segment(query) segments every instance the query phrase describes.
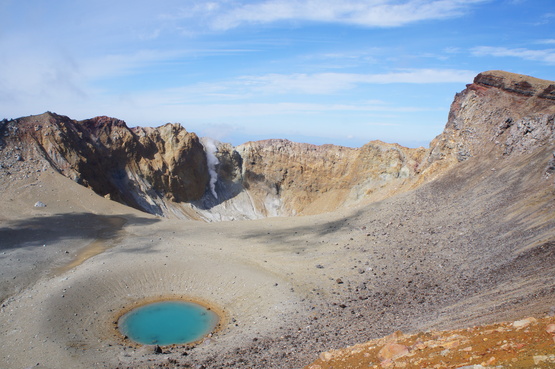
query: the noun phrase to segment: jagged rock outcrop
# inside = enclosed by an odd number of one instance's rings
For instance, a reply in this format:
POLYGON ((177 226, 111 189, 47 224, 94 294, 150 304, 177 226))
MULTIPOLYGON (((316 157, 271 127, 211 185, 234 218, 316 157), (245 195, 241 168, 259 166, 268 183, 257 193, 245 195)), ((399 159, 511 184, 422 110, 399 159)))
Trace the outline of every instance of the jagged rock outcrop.
POLYGON ((98 117, 78 122, 50 112, 41 115, 27 117, 5 122, 0 129, 8 147, 16 148, 20 153, 20 160, 29 160, 40 159, 46 167, 51 167, 79 183, 92 189, 98 194, 151 213, 161 215, 165 213, 165 201, 190 201, 198 199, 203 195, 209 177, 206 168, 206 157, 199 139, 194 133, 190 133, 177 124, 169 124, 156 128, 128 128, 123 121, 106 117, 98 117))
POLYGON ((282 204, 281 214, 294 215, 300 213, 307 214, 333 210, 344 204, 356 202, 394 182, 400 183, 413 177, 424 149, 410 149, 397 145, 374 141, 358 149, 329 145, 318 146, 291 142, 286 140, 267 140, 247 143, 237 148, 243 159, 244 184, 254 197, 267 203, 273 200, 282 204))
POLYGON ((429 151, 418 170, 426 177, 437 176, 447 168, 473 157, 485 156, 494 157, 501 157, 516 153, 523 153, 553 142, 554 138, 555 101, 554 96, 555 82, 548 81, 526 76, 500 71, 488 71, 477 75, 472 84, 467 85, 466 89, 456 95, 451 107, 447 123, 443 132, 431 142, 429 151))
MULTIPOLYGON (((530 77, 498 71, 490 71, 479 74, 465 90, 455 96, 444 131, 431 142, 429 149, 410 149, 397 145, 374 141, 356 149, 331 145, 318 146, 281 140, 250 142, 235 147, 206 138, 201 139, 178 124, 169 124, 156 128, 128 128, 124 121, 103 116, 78 122, 51 112, 0 123, 1 144, 6 157, 18 163, 29 159, 41 162, 43 167, 51 167, 102 195, 131 206, 158 215, 210 220, 252 219, 270 216, 285 216, 320 213, 365 201, 378 200, 418 186, 437 177, 456 164, 474 157, 503 157, 526 152, 553 143, 555 126, 555 83, 530 77)), ((552 156, 546 168, 546 176, 555 172, 555 160, 552 156)))

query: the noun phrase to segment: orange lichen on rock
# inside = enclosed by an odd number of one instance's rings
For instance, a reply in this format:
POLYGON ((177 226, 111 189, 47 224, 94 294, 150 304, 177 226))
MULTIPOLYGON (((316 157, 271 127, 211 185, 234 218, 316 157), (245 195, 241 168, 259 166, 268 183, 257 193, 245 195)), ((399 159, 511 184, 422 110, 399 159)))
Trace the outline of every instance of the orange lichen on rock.
POLYGON ((399 368, 411 369, 430 368, 441 369, 470 367, 479 368, 495 367, 512 368, 555 368, 555 317, 549 317, 538 319, 531 317, 520 320, 474 327, 459 330, 421 333, 406 335, 396 333, 395 339, 385 338, 373 340, 366 343, 320 355, 319 359, 304 369, 399 368))

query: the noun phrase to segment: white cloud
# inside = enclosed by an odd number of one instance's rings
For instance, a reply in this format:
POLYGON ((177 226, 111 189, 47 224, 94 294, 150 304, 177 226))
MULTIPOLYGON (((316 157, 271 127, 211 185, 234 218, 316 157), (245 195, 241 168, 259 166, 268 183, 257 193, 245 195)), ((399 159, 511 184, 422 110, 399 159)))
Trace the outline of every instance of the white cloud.
POLYGON ((177 14, 166 15, 165 18, 184 18, 202 20, 215 30, 227 30, 246 24, 264 24, 282 21, 308 21, 347 24, 369 27, 396 27, 424 20, 445 19, 460 16, 466 13, 473 4, 485 2, 490 0, 406 0, 402 1, 388 0, 348 0, 344 1, 326 0, 274 0, 234 2, 223 0, 218 2, 193 6, 177 14))
POLYGON ((270 94, 283 94, 290 93, 313 94, 329 94, 339 91, 353 88, 356 84, 355 75, 338 73, 321 73, 319 74, 269 74, 261 76, 245 76, 240 79, 244 86, 250 90, 270 94))
POLYGON ((53 55, 32 50, 21 49, 0 55, 0 105, 5 112, 9 112, 16 107, 26 107, 28 113, 41 112, 51 109, 53 105, 60 101, 64 101, 70 104, 88 99, 88 93, 83 84, 83 79, 78 65, 74 59, 64 54, 53 55))
POLYGON ((555 19, 555 13, 545 13, 539 18, 540 19, 531 25, 537 26, 541 26, 546 25, 552 23, 553 19, 554 17, 555 19))
POLYGON ((555 44, 555 39, 543 39, 545 40, 540 40, 535 43, 539 44, 555 44))
POLYGON ((144 68, 151 67, 155 64, 161 62, 180 56, 184 53, 180 51, 139 50, 129 54, 110 54, 90 59, 82 59, 81 66, 82 71, 88 80, 93 80, 112 77, 116 77, 128 75, 136 73, 144 68))
MULTIPOLYGON (((332 96, 333 94, 354 89, 361 85, 378 84, 398 84, 402 83, 417 84, 458 83, 465 84, 471 82, 477 73, 473 71, 463 70, 437 69, 423 69, 419 70, 405 70, 397 72, 380 74, 325 73, 305 74, 273 74, 242 76, 233 79, 199 83, 152 91, 145 94, 137 93, 131 94, 128 98, 141 97, 142 102, 136 103, 140 106, 173 106, 185 104, 211 104, 215 102, 244 101, 271 96, 288 95, 325 95, 332 96)), ((379 105, 383 102, 373 100, 371 105, 379 105)))
POLYGON ((349 104, 343 103, 334 104, 285 102, 271 103, 242 102, 230 103, 196 103, 166 104, 167 96, 162 93, 148 93, 135 96, 125 101, 121 101, 112 111, 102 113, 126 119, 134 124, 151 124, 155 122, 175 121, 177 117, 183 117, 186 121, 181 123, 191 121, 217 124, 214 122, 253 122, 253 117, 256 121, 262 117, 265 121, 269 119, 275 120, 284 116, 294 116, 297 121, 299 116, 319 116, 334 113, 378 113, 382 115, 389 115, 397 113, 408 113, 435 110, 434 108, 413 106, 394 106, 380 102, 372 101, 349 104))
POLYGON ((239 79, 247 89, 258 92, 277 94, 291 93, 314 94, 329 94, 353 88, 360 84, 372 84, 415 83, 419 84, 442 83, 466 83, 472 80, 477 73, 466 70, 419 69, 380 74, 325 73, 309 74, 269 74, 261 76, 244 76, 239 79))
POLYGON ((482 46, 471 49, 474 56, 512 57, 518 58, 526 60, 537 61, 549 64, 555 64, 555 49, 534 50, 523 48, 514 48, 496 47, 482 46))
POLYGON ((222 55, 226 55, 252 52, 252 49, 240 49, 223 48, 219 49, 178 49, 166 50, 144 49, 125 54, 109 54, 90 59, 84 59, 81 63, 81 68, 83 73, 87 79, 91 80, 103 78, 124 76, 139 73, 147 69, 151 69, 158 65, 181 59, 185 59, 192 56, 196 57, 222 55))

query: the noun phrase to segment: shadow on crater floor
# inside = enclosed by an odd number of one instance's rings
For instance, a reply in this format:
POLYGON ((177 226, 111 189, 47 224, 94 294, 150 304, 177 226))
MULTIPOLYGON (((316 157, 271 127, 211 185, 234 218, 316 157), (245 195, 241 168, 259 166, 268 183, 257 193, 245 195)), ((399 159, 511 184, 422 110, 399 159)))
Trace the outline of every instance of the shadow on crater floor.
POLYGON ((0 250, 5 250, 23 247, 35 247, 64 240, 77 238, 84 239, 109 239, 116 236, 117 232, 121 230, 125 225, 148 225, 159 221, 158 219, 138 217, 134 215, 128 214, 118 216, 91 214, 93 213, 64 213, 6 222, 0 227, 0 250))

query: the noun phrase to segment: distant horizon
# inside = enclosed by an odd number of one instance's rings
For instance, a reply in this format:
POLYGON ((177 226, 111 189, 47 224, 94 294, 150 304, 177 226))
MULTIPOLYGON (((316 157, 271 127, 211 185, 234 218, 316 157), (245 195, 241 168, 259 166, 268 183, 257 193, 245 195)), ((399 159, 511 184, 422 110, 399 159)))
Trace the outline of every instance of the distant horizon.
POLYGON ((188 131, 235 145, 254 140, 277 138, 320 145, 326 143, 358 148, 375 139, 410 147, 425 147, 443 131, 452 99, 479 73, 490 70, 501 70, 555 81, 555 3, 550 0, 249 0, 216 0, 201 2, 192 0, 134 1, 131 7, 127 1, 92 0, 85 2, 62 0, 51 3, 35 0, 20 2, 7 0, 0 3, 0 115, 14 118, 51 110, 81 121, 101 114, 126 121, 129 126, 157 126, 170 122, 182 124, 188 131))

